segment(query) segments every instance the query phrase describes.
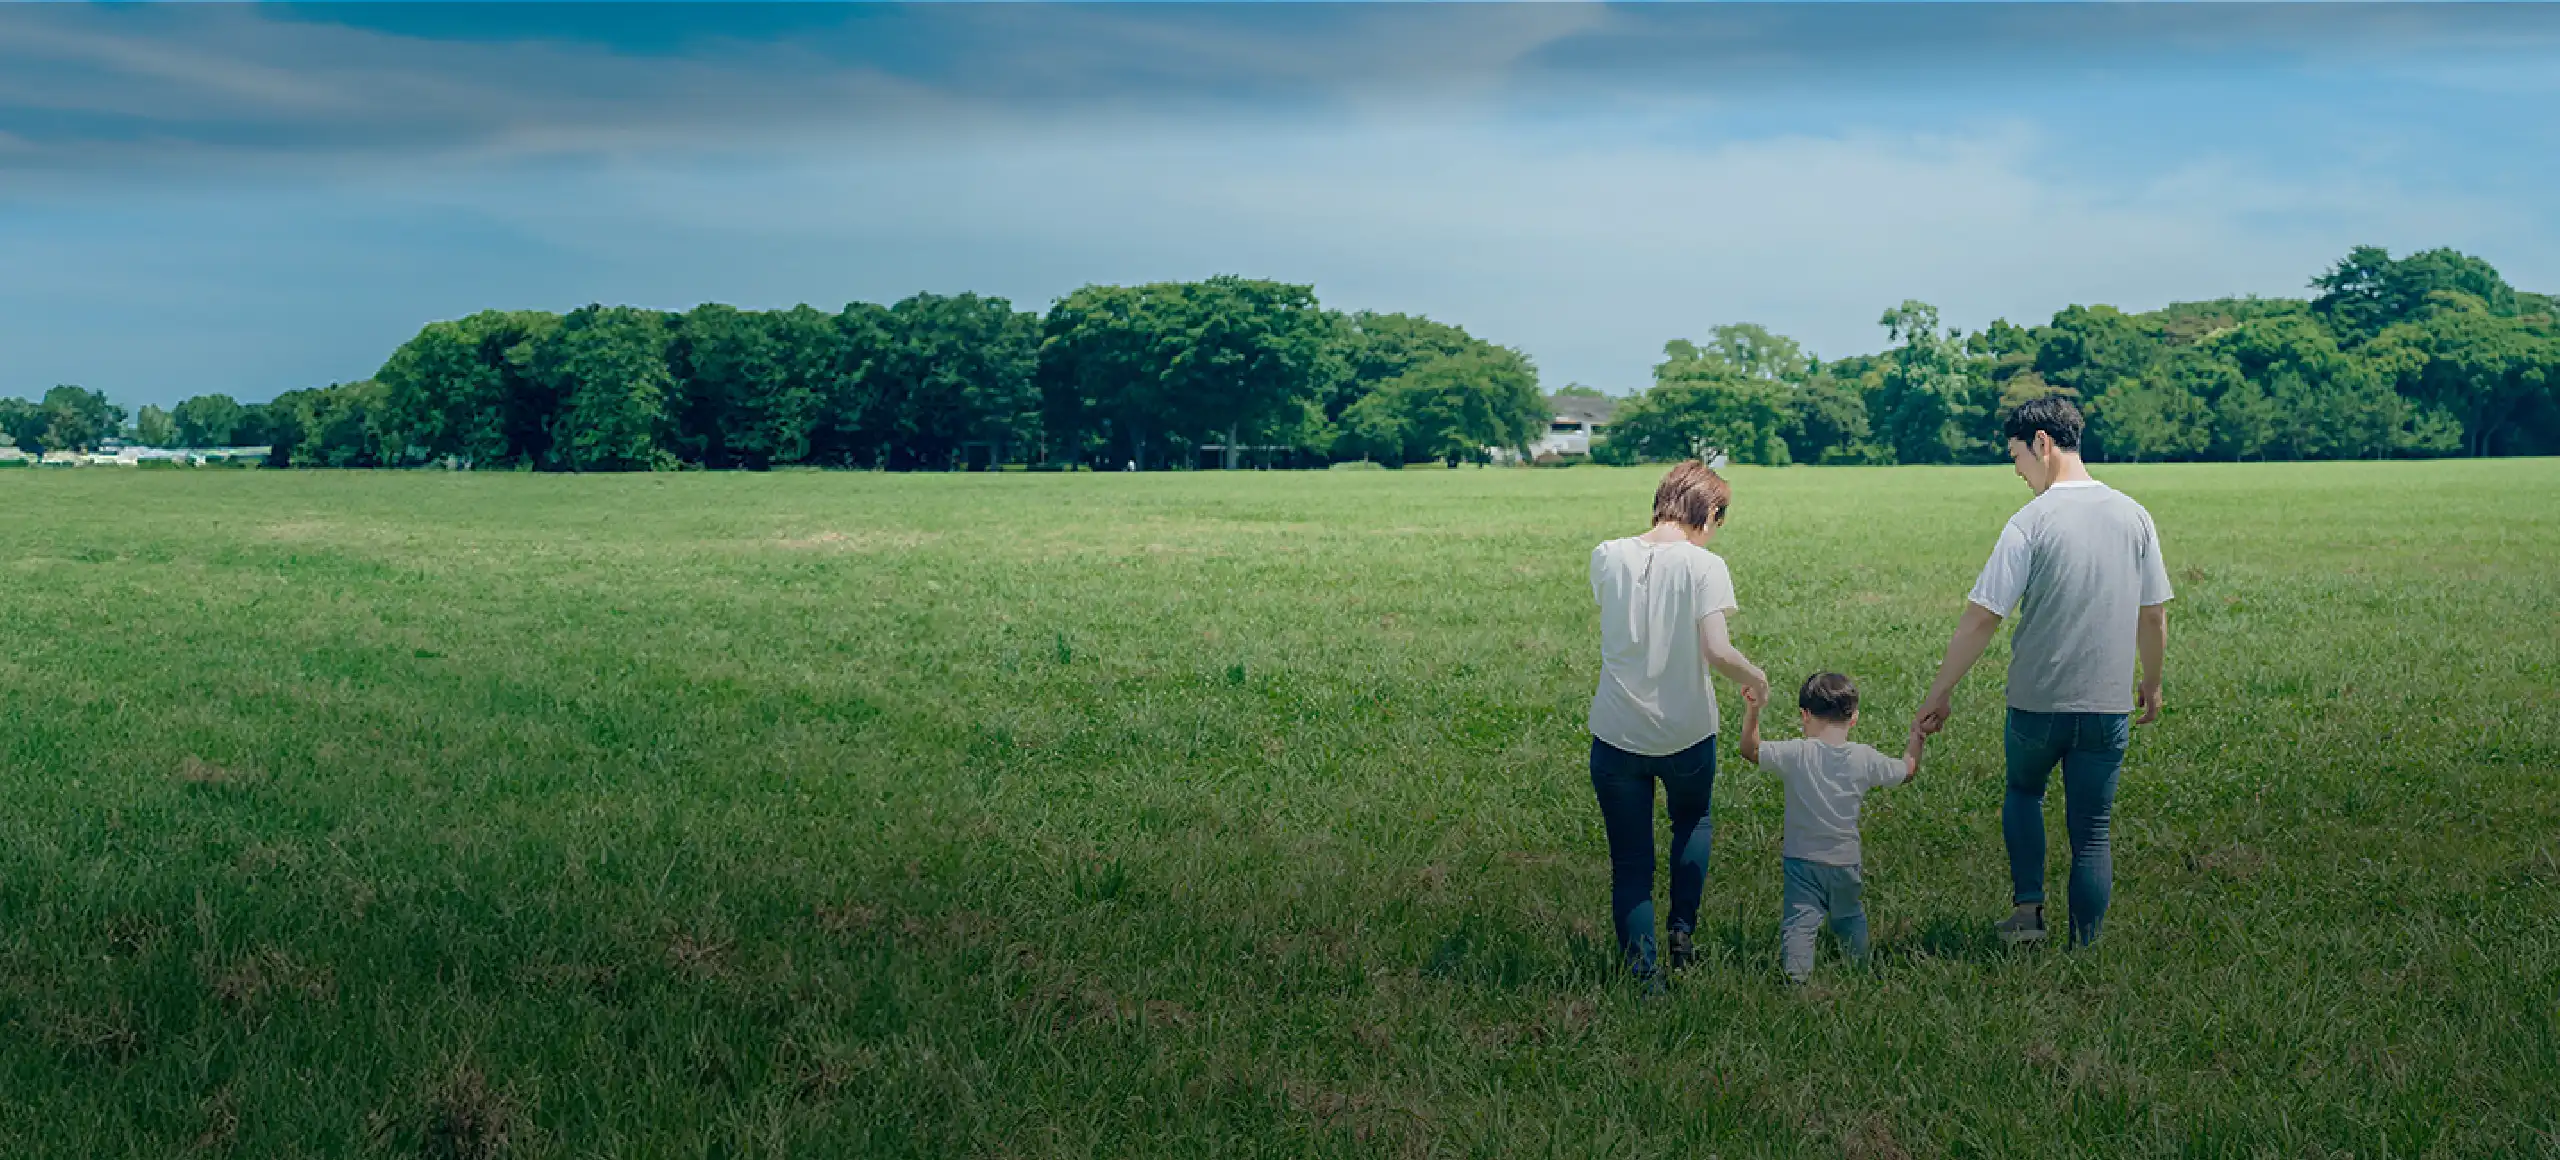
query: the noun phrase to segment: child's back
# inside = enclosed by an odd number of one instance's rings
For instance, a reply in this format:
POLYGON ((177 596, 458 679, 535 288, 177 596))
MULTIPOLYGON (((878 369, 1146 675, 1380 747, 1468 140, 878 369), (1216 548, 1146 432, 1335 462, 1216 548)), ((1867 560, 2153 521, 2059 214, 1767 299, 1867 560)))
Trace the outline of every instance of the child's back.
POLYGON ((1807 738, 1799 740, 1762 741, 1759 746, 1759 765, 1780 775, 1786 793, 1783 857, 1837 866, 1858 866, 1861 861, 1859 819, 1863 798, 1870 789, 1900 783, 1905 777, 1905 762, 1862 743, 1837 744, 1823 739, 1807 738))

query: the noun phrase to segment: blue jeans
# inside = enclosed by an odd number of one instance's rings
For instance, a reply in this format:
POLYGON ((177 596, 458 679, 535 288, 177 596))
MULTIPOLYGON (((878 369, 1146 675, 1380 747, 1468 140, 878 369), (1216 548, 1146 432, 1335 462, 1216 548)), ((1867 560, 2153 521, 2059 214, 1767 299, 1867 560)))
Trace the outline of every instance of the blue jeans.
POLYGON ((1814 965, 1817 935, 1826 917, 1851 959, 1864 962, 1869 950, 1868 929, 1862 905, 1862 876, 1860 866, 1817 863, 1797 858, 1782 859, 1781 965, 1789 977, 1800 982, 1808 978, 1814 965))
POLYGON ((2049 775, 2057 762, 2062 767, 2066 825, 2071 853, 2068 892, 2070 930, 2076 944, 2094 943, 2111 897, 2112 877, 2110 830, 2113 801, 2129 738, 2129 714, 2042 713, 2010 708, 2004 736, 2008 782, 2001 817, 2013 882, 2013 900, 2019 904, 2044 903, 2046 836, 2042 808, 2049 775))
POLYGON ((1712 835, 1710 812, 1715 766, 1715 737, 1666 757, 1628 753, 1594 737, 1590 757, 1591 777, 1606 833, 1612 873, 1612 911, 1618 945, 1630 968, 1641 977, 1655 973, 1657 959, 1652 898, 1654 875, 1654 782, 1661 781, 1671 824, 1670 929, 1694 932, 1708 864, 1712 835))

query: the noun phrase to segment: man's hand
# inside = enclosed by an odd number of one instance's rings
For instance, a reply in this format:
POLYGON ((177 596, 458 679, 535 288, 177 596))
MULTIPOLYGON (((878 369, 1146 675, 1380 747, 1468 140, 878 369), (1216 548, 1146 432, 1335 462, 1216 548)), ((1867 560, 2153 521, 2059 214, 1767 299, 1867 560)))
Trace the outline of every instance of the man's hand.
POLYGON ((1765 683, 1756 684, 1747 683, 1742 686, 1741 694, 1746 703, 1753 709, 1763 708, 1767 702, 1768 690, 1765 683))
POLYGON ((1923 703, 1911 729, 1914 739, 1930 736, 1942 730, 1951 715, 1950 699, 1933 697, 1923 703))
POLYGON ((2165 670, 2166 606, 2156 604, 2142 607, 2137 624, 2137 649, 2140 666, 2137 699, 2140 712, 2135 724, 2149 724, 2159 717, 2162 704, 2162 683, 2165 670))

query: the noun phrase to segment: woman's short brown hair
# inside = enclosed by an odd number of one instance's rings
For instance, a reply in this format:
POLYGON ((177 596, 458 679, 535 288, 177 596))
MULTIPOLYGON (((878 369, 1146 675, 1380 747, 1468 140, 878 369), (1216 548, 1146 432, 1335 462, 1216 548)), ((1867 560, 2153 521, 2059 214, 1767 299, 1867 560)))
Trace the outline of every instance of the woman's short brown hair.
POLYGON ((1676 464, 1662 480, 1655 494, 1653 516, 1654 522, 1672 521, 1688 528, 1702 529, 1721 524, 1730 502, 1730 486, 1703 462, 1693 459, 1676 464))

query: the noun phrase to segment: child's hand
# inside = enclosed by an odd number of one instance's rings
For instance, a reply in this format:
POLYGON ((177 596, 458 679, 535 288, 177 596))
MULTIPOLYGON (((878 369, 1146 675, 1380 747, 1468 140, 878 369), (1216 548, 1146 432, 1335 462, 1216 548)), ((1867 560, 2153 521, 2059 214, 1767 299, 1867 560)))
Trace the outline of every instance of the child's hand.
POLYGON ((1749 706, 1755 709, 1764 707, 1767 697, 1767 689, 1763 686, 1752 684, 1745 684, 1741 690, 1741 696, 1749 706))

